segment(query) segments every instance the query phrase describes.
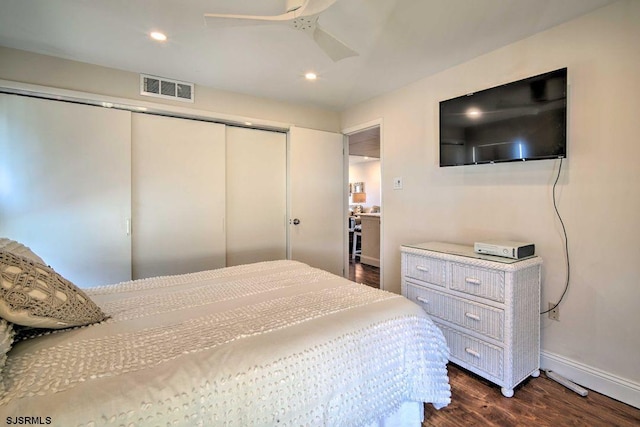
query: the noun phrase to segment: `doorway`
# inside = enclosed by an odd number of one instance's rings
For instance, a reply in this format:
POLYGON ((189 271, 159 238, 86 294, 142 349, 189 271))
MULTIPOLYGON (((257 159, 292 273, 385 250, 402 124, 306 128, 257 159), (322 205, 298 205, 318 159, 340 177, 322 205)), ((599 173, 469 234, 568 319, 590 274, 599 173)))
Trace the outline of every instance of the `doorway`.
POLYGON ((361 283, 377 288, 381 288, 381 227, 382 213, 381 168, 381 156, 380 125, 376 125, 347 134, 349 150, 349 170, 348 174, 349 190, 349 219, 348 223, 349 243, 349 279, 361 283))

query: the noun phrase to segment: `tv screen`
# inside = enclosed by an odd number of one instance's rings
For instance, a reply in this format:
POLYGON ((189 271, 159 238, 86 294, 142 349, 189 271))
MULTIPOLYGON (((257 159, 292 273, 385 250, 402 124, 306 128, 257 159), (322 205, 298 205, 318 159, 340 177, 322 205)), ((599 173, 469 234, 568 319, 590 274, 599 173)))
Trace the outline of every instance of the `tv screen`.
POLYGON ((567 68, 558 70, 440 102, 440 166, 450 166, 543 159, 566 157, 567 68))

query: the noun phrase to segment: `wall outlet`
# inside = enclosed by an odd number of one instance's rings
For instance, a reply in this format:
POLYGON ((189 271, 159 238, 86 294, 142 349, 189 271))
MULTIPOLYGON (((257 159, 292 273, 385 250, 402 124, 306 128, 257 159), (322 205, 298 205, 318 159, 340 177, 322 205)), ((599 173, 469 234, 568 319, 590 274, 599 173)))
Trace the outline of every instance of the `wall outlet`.
POLYGON ((393 178, 393 189, 395 190, 399 190, 403 188, 402 179, 402 177, 397 177, 393 178))
POLYGON ((548 312, 549 318, 550 319, 554 320, 559 321, 559 305, 554 308, 553 307, 557 304, 550 302, 548 303, 549 309, 551 311, 548 312))

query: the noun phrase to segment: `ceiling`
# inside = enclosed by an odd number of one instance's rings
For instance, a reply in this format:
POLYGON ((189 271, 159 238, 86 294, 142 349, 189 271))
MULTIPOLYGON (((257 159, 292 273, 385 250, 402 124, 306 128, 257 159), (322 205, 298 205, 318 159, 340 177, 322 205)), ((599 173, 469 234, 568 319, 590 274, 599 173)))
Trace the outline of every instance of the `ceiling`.
POLYGON ((379 159, 380 157, 380 126, 371 128, 349 135, 349 151, 350 157, 357 156, 365 160, 364 158, 379 159))
POLYGON ((229 22, 205 23, 204 13, 222 13, 278 15, 284 10, 286 0, 28 0, 0 0, 0 45, 139 73, 143 73, 190 82, 215 88, 339 111, 380 94, 390 91, 581 15, 610 3, 615 0, 339 0, 321 14, 318 22, 327 31, 357 51, 360 55, 334 62, 320 50, 309 35, 285 25, 233 25, 229 22), (150 40, 148 33, 154 30, 163 31, 169 39, 161 43, 150 40), (314 81, 306 81, 303 74, 313 70, 319 77, 314 81))

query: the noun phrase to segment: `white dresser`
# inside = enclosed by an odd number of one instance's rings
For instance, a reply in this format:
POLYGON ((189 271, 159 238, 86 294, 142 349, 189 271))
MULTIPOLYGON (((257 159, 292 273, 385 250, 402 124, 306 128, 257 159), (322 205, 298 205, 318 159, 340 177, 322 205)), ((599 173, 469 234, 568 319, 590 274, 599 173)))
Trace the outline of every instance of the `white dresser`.
POLYGON ((519 260, 476 254, 472 247, 439 242, 431 242, 422 244, 402 246, 402 295, 422 306, 442 330, 450 349, 449 360, 501 386, 502 395, 512 398, 514 387, 529 376, 539 376, 540 320, 540 276, 542 260, 538 256, 519 260))

